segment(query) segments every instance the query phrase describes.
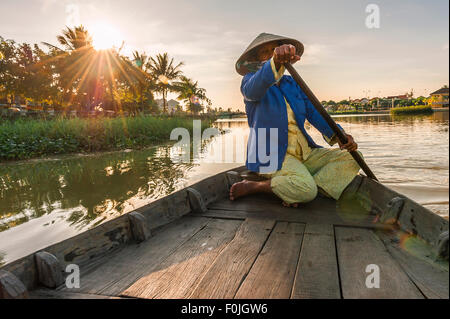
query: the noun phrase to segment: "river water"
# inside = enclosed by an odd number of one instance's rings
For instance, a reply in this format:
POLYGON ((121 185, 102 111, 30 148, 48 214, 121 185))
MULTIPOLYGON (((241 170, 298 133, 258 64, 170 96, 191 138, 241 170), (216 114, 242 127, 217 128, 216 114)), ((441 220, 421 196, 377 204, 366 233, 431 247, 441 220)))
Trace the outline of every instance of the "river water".
MULTIPOLYGON (((14 260, 72 236, 194 183, 204 178, 243 164, 245 157, 245 145, 248 132, 246 119, 219 120, 215 125, 224 133, 202 142, 200 156, 184 163, 175 160, 181 149, 170 144, 136 151, 129 150, 117 152, 87 155, 75 155, 4 164, 0 164, 0 265, 14 260)), ((411 116, 393 117, 389 115, 374 115, 336 116, 335 120, 349 133, 353 135, 369 166, 381 182, 424 205, 436 213, 448 218, 449 210, 449 112, 445 111, 425 116, 411 116)), ((321 136, 313 127, 307 126, 308 131, 317 143, 326 145, 321 136)))

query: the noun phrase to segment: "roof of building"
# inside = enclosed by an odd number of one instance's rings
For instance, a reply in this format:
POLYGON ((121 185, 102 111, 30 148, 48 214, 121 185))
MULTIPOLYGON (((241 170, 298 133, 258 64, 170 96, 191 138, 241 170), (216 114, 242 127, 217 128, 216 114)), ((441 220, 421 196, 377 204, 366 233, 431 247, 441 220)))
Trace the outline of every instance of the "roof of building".
POLYGON ((407 99, 410 97, 406 94, 404 94, 402 95, 392 96, 388 96, 387 99, 394 99, 392 98, 396 99, 394 98, 399 99, 407 99))
POLYGON ((449 94, 449 89, 448 87, 444 87, 440 89, 430 94, 430 95, 445 94, 449 94))
MULTIPOLYGON (((180 103, 177 101, 173 99, 166 101, 167 106, 170 107, 175 107, 179 105, 180 103)), ((158 106, 162 107, 163 103, 163 99, 156 99, 155 101, 157 102, 158 106)))

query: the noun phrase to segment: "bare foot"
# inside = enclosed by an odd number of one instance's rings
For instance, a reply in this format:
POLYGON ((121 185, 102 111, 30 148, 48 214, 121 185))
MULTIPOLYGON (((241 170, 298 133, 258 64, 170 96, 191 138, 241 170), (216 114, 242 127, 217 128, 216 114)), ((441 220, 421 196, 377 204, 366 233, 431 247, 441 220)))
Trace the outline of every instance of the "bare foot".
POLYGON ((289 204, 285 202, 283 202, 282 205, 286 207, 289 207, 298 208, 299 203, 295 203, 289 204))
POLYGON ((243 181, 233 184, 230 190, 230 200, 234 200, 241 197, 251 194, 262 192, 271 192, 270 184, 270 180, 264 181, 257 181, 259 182, 253 181, 243 180, 243 181))

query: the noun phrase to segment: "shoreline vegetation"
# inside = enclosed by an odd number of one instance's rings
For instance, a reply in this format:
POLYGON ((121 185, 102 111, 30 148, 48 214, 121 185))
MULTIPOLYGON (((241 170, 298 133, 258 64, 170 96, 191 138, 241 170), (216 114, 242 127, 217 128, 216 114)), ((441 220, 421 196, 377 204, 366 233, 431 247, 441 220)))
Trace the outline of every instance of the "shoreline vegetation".
POLYGON ((169 141, 171 131, 175 128, 182 127, 187 129, 192 135, 193 119, 202 119, 202 129, 210 126, 217 118, 212 116, 178 116, 174 117, 168 116, 149 116, 141 115, 136 117, 96 118, 58 118, 50 120, 20 119, 13 121, 5 121, 0 124, 0 162, 23 160, 53 155, 76 153, 89 153, 103 151, 109 151, 129 149, 137 149, 169 141))
POLYGON ((397 107, 390 110, 390 114, 393 115, 405 115, 424 114, 432 114, 433 110, 431 106, 425 105, 414 105, 416 106, 397 107))
POLYGON ((427 105, 415 105, 411 106, 405 106, 397 107, 385 110, 369 111, 346 110, 340 111, 327 111, 331 115, 348 115, 369 114, 378 114, 383 113, 381 114, 402 115, 416 115, 432 114, 434 111, 432 107, 427 105))

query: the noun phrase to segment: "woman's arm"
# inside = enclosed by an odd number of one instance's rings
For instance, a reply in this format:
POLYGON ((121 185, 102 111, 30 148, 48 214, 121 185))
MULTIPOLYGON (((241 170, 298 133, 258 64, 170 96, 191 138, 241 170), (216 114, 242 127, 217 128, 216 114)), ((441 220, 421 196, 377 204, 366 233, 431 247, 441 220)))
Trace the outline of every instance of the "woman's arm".
MULTIPOLYGON (((358 146, 351 135, 347 134, 339 124, 337 125, 347 137, 348 140, 346 144, 341 143, 337 137, 337 135, 331 128, 325 120, 312 104, 310 100, 305 95, 305 99, 307 112, 307 118, 309 122, 321 132, 325 141, 331 146, 338 143, 340 148, 349 151, 353 151, 357 150, 358 146)), ((302 91, 302 96, 304 94, 302 91)))
POLYGON ((271 62, 268 59, 263 65, 257 72, 253 73, 249 73, 244 76, 241 85, 241 92, 243 95, 245 100, 250 101, 259 101, 264 96, 266 92, 272 85, 276 83, 276 80, 272 70, 271 62))

